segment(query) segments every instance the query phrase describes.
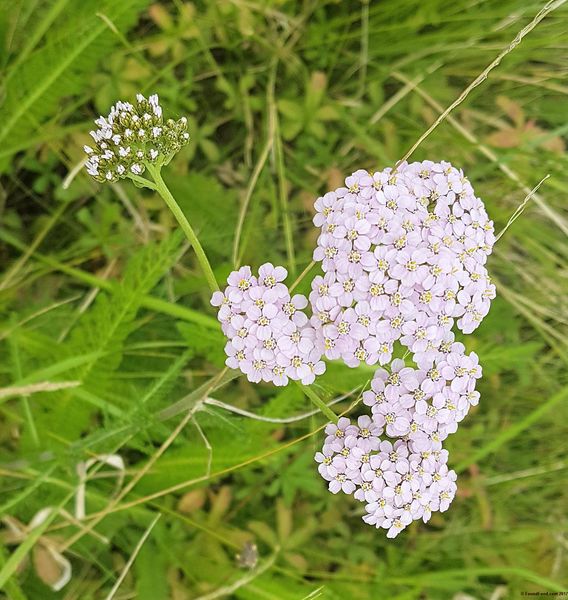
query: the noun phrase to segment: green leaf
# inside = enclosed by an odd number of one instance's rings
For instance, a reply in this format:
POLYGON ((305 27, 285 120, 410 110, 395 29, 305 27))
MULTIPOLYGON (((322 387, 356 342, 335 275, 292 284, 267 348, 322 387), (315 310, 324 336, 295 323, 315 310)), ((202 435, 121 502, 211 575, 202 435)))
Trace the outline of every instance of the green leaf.
POLYGON ((296 120, 301 121, 302 113, 303 111, 301 105, 294 101, 283 98, 278 100, 278 108, 282 115, 292 120, 296 120))
POLYGON ((170 598, 167 578, 167 554, 152 540, 148 540, 139 553, 136 559, 135 565, 136 581, 136 597, 140 600, 167 600, 170 598))
POLYGON ((565 387, 558 392, 543 403, 525 417, 505 429, 498 434, 493 436, 490 440, 465 460, 459 463, 454 469, 459 473, 465 470, 468 466, 478 461, 499 448, 506 443, 513 439, 527 429, 542 417, 552 408, 568 398, 568 387, 565 387))
POLYGON ((217 366, 221 367, 224 365, 226 356, 224 350, 226 339, 220 330, 215 330, 190 323, 179 322, 176 327, 187 343, 188 347, 193 350, 197 355, 204 356, 211 362, 217 366))
POLYGON ((81 388, 60 395, 60 400, 49 416, 56 431, 68 434, 79 431, 86 425, 91 410, 79 410, 75 407, 73 419, 66 418, 71 398, 84 397, 89 403, 101 406, 101 400, 104 404, 105 392, 111 384, 113 375, 121 362, 124 341, 135 327, 135 318, 141 306, 143 297, 152 290, 158 281, 176 260, 182 236, 179 231, 162 242, 149 244, 133 255, 128 264, 120 284, 113 283, 114 289, 112 294, 100 293, 92 307, 83 316, 62 348, 62 353, 69 357, 91 353, 92 358, 82 364, 70 373, 69 377, 83 382, 81 388))

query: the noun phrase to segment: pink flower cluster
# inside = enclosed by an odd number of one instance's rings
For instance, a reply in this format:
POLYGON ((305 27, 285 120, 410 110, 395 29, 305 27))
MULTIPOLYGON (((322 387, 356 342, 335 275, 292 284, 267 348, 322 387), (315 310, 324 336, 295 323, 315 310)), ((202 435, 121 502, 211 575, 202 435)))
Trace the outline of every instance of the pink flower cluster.
POLYGON ((287 385, 289 379, 299 380, 304 384, 310 384, 325 371, 325 363, 321 360, 323 352, 322 341, 302 310, 307 306, 308 302, 305 296, 298 294, 291 297, 287 287, 283 282, 288 274, 285 268, 267 263, 260 267, 258 277, 252 275, 250 267, 244 266, 229 275, 225 291, 213 293, 211 304, 219 308, 218 318, 222 325, 222 329, 228 339, 225 349, 227 356, 226 364, 231 368, 241 370, 251 382, 271 382, 278 386, 287 385))
POLYGON ((448 453, 445 449, 419 450, 414 442, 407 439, 399 439, 393 442, 380 438, 383 428, 367 415, 359 417, 357 426, 345 417, 340 418, 337 424, 329 424, 326 428, 327 435, 322 451, 317 453, 315 457, 319 465, 318 469, 323 478, 329 481, 329 489, 334 493, 341 491, 354 497, 365 504, 366 512, 362 519, 368 524, 387 529, 387 537, 394 538, 414 520, 428 521, 433 511, 446 511, 456 492, 456 474, 447 467, 448 453))
POLYGON ((441 444, 480 399, 474 385, 482 373, 476 353, 467 354, 452 332, 454 322, 463 333, 472 333, 487 313, 496 292, 484 265, 495 241, 492 222, 463 173, 445 162, 423 161, 371 174, 361 169, 346 179, 344 186, 317 199, 314 224, 322 229, 313 259, 322 263, 323 275, 314 277, 309 298, 313 316, 309 320, 302 311, 308 305, 305 296, 291 296, 284 283, 286 269, 263 264, 256 279, 247 266, 231 274, 225 292, 213 294, 212 304, 219 307, 219 318, 227 338, 227 366, 240 369, 252 381, 270 381, 283 386, 292 378, 308 384, 326 369, 321 358, 342 359, 349 367, 392 363, 389 370, 379 367, 362 399, 372 412, 359 418, 356 426, 344 417, 327 426, 324 446, 315 458, 331 492, 352 494, 366 506, 365 522, 388 530, 387 537, 394 537, 414 520, 428 521, 433 511, 446 511, 456 494, 456 473, 448 469, 448 453, 441 444), (417 368, 406 367, 404 361, 391 358, 396 341, 408 349, 417 368))
POLYGON ((462 343, 453 343, 445 356, 436 359, 433 365, 428 370, 405 367, 404 361, 397 359, 392 361, 390 373, 381 368, 377 369, 371 383, 371 389, 363 393, 363 402, 371 408, 373 421, 383 428, 390 438, 405 437, 412 441, 417 449, 426 451, 440 449, 441 442, 457 430, 458 425, 466 416, 470 407, 478 404, 480 394, 475 391, 476 380, 480 378, 482 371, 475 353, 466 356, 462 343))
POLYGON ((313 258, 322 262, 324 276, 314 279, 310 299, 314 314, 310 322, 323 334, 326 358, 341 358, 350 366, 391 362, 394 341, 398 341, 412 353, 417 369, 406 367, 402 359, 393 360, 389 371, 378 367, 369 390, 363 393, 363 403, 371 408, 371 416, 361 416, 355 426, 345 417, 326 427, 327 434, 322 451, 316 454, 320 474, 328 481, 330 491, 351 494, 366 505, 365 522, 388 530, 387 537, 394 537, 414 520, 428 521, 433 511, 446 510, 456 494, 456 474, 447 467, 448 454, 441 444, 480 399, 474 388, 481 372, 476 353, 466 354, 463 344, 456 342, 452 329, 455 320, 463 333, 471 333, 486 315, 495 292, 484 265, 494 243, 493 225, 464 175, 448 163, 402 163, 394 173, 390 168, 372 176, 365 171, 356 171, 342 187, 317 199, 314 223, 322 229, 313 258))
POLYGON ((471 333, 486 315, 495 292, 484 265, 494 243, 493 223, 489 220, 482 201, 475 196, 471 185, 461 172, 445 162, 424 161, 410 164, 402 163, 395 172, 388 168, 372 175, 361 169, 346 179, 345 185, 317 199, 314 222, 321 230, 313 260, 321 261, 324 275, 313 279, 310 298, 313 314, 311 321, 324 338, 325 356, 330 359, 340 358, 348 365, 387 363, 391 360, 394 341, 399 340, 414 353, 434 353, 447 338, 455 321, 463 333, 471 333))
POLYGON ((448 452, 442 448, 442 441, 457 430, 458 424, 467 414, 470 406, 478 404, 479 393, 475 391, 476 380, 482 376, 476 354, 465 355, 462 343, 452 342, 427 370, 406 367, 404 361, 397 359, 392 361, 390 372, 382 368, 376 370, 370 389, 363 393, 363 403, 371 408, 371 416, 366 415, 359 417, 357 427, 344 417, 340 419, 337 425, 331 424, 326 427, 327 436, 321 452, 316 453, 320 475, 329 482, 329 490, 334 493, 342 491, 366 504, 365 522, 388 530, 387 537, 394 537, 414 520, 428 521, 433 511, 445 511, 453 500, 456 490, 456 474, 447 467, 448 452), (393 442, 380 438, 384 434, 390 438, 400 438, 393 442))

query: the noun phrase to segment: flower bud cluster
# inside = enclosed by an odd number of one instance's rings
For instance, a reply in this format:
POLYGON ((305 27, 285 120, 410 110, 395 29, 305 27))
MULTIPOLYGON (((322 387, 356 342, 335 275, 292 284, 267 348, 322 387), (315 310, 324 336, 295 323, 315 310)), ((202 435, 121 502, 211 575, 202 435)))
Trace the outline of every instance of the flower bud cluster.
POLYGON ((322 360, 323 348, 319 337, 302 310, 307 306, 308 302, 305 296, 298 294, 291 296, 284 282, 287 275, 285 268, 267 263, 260 267, 258 276, 253 276, 250 267, 244 266, 229 275, 225 292, 214 292, 210 303, 218 308, 218 318, 222 325, 222 329, 228 339, 225 349, 227 356, 226 364, 232 368, 241 370, 251 382, 272 382, 278 386, 287 385, 289 379, 298 380, 305 384, 310 384, 326 369, 322 360))
POLYGON ((166 162, 190 140, 187 131, 187 119, 183 117, 176 121, 172 119, 164 120, 157 94, 152 95, 147 99, 138 93, 135 104, 119 101, 111 109, 107 117, 100 116, 95 122, 99 129, 90 132, 94 142, 93 146, 86 145, 84 149, 88 157, 86 163, 87 172, 98 182, 114 182, 122 178, 142 175, 148 163, 166 162))
POLYGON ((399 340, 413 353, 436 352, 446 340, 454 323, 465 333, 471 333, 487 313, 495 291, 484 265, 494 243, 493 224, 488 218, 482 201, 476 197, 467 178, 448 163, 426 161, 409 164, 403 162, 394 172, 389 168, 372 175, 361 169, 346 179, 345 185, 317 199, 314 222, 321 230, 313 260, 321 261, 324 275, 313 279, 310 300, 313 312, 312 324, 323 333, 326 358, 340 358, 350 366, 390 363, 394 342, 399 340))

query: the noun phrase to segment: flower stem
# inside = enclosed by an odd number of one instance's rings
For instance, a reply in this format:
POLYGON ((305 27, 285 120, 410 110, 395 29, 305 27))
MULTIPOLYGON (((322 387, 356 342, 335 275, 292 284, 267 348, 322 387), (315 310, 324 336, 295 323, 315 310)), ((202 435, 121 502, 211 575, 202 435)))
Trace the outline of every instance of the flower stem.
POLYGON ((303 385, 298 382, 296 382, 298 386, 303 392, 320 411, 332 422, 337 424, 338 417, 319 397, 312 389, 307 386, 303 385))
POLYGON ((135 175, 136 174, 129 173, 128 176, 131 180, 139 184, 140 186, 149 188, 150 189, 156 191, 156 187, 154 183, 146 178, 135 175))
POLYGON ((153 165, 147 165, 148 170, 151 174, 155 182, 156 190, 164 200, 175 217, 193 248, 204 274, 211 291, 218 291, 219 287, 212 269, 204 250, 199 241, 192 227, 161 176, 160 168, 153 165))
POLYGON ((293 283, 290 287, 289 289, 290 293, 299 285, 304 278, 312 269, 316 264, 316 263, 313 259, 309 264, 293 283))

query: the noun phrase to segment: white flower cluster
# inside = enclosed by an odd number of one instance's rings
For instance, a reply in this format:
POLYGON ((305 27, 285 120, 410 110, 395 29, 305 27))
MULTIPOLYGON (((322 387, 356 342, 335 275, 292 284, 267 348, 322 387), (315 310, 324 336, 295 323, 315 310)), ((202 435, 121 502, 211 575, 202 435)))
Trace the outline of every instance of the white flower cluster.
POLYGON ((470 407, 478 403, 479 394, 475 389, 476 380, 482 376, 476 353, 465 355, 462 343, 453 342, 434 362, 428 370, 406 367, 404 361, 397 359, 392 361, 390 372, 380 367, 376 370, 370 389, 363 393, 363 402, 371 408, 371 415, 359 417, 358 426, 351 425, 348 419, 340 418, 338 425, 328 424, 323 449, 314 456, 320 464, 319 472, 329 483, 329 488, 334 494, 341 490, 366 503, 365 522, 388 530, 388 537, 394 537, 414 520, 428 521, 432 512, 446 510, 454 497, 456 489, 456 474, 447 468, 448 452, 442 448, 442 441, 457 430, 458 424, 467 414, 470 407), (380 438, 384 434, 390 438, 400 438, 393 443, 380 438))
POLYGON ((308 303, 302 295, 291 298, 284 283, 285 269, 264 264, 257 280, 246 266, 229 276, 229 288, 213 296, 225 334, 229 337, 227 365, 245 372, 251 381, 265 380, 284 386, 289 378, 309 383, 325 369, 320 357, 343 360, 349 367, 391 363, 395 341, 409 349, 417 368, 406 367, 402 359, 393 360, 389 371, 379 367, 363 400, 372 414, 359 417, 357 426, 344 417, 326 427, 327 436, 322 451, 316 454, 320 472, 334 494, 342 490, 366 504, 365 522, 388 530, 387 537, 394 537, 414 520, 428 521, 433 511, 445 511, 456 494, 456 474, 447 468, 448 454, 441 444, 480 399, 474 387, 482 372, 475 353, 467 354, 452 332, 454 321, 463 333, 471 333, 484 318, 496 293, 484 265, 495 241, 492 223, 464 174, 445 162, 423 161, 372 174, 360 170, 347 178, 344 186, 317 199, 314 223, 322 230, 313 259, 322 263, 324 275, 313 278, 310 300, 313 315, 309 321, 301 311, 308 303))
POLYGON ((482 201, 476 197, 467 178, 448 163, 423 162, 400 164, 395 173, 389 168, 371 175, 361 169, 346 179, 345 185, 317 199, 314 223, 322 230, 313 259, 322 262, 324 276, 313 279, 310 301, 313 311, 312 324, 323 332, 326 358, 344 360, 348 365, 388 363, 392 357, 393 343, 398 340, 413 352, 434 354, 448 339, 455 319, 463 333, 471 333, 486 315, 495 292, 484 265, 494 243, 493 224, 488 218, 482 201))
POLYGON ((424 161, 371 174, 359 170, 346 180, 346 185, 317 199, 315 224, 323 229, 313 259, 321 261, 325 276, 314 279, 310 299, 314 313, 311 323, 323 333, 326 358, 342 358, 348 365, 390 363, 395 340, 409 349, 418 368, 405 367, 403 360, 393 360, 389 371, 379 367, 362 401, 371 408, 371 416, 360 416, 357 427, 342 417, 337 425, 329 424, 322 452, 316 453, 320 473, 329 483, 330 492, 347 492, 366 504, 365 522, 388 530, 387 537, 394 537, 414 520, 428 521, 433 511, 445 511, 456 494, 456 474, 447 467, 448 454, 442 443, 480 398, 474 387, 482 372, 475 352, 468 355, 451 330, 455 320, 464 333, 472 333, 487 313, 495 293, 484 265, 494 243, 493 225, 464 175, 448 163, 424 161), (384 435, 397 441, 381 439, 384 435))
POLYGON ((307 316, 301 311, 309 304, 305 296, 298 294, 291 297, 287 287, 283 282, 287 275, 285 268, 267 263, 260 267, 258 277, 252 275, 250 267, 244 266, 229 275, 225 292, 214 292, 211 301, 212 305, 219 307, 218 318, 222 325, 222 329, 228 339, 225 349, 227 356, 226 364, 232 368, 241 370, 251 382, 272 382, 278 386, 287 385, 289 379, 299 380, 304 384, 310 384, 326 369, 322 360, 323 348, 314 328, 310 325, 307 316))
POLYGON ((334 493, 342 491, 365 503, 366 513, 362 519, 367 523, 387 530, 387 537, 394 538, 413 521, 421 519, 426 523, 434 511, 446 511, 453 499, 456 491, 456 473, 447 468, 448 452, 443 449, 420 451, 412 440, 400 439, 393 442, 380 439, 383 429, 368 416, 360 416, 356 426, 345 417, 340 418, 337 425, 329 424, 326 428, 327 435, 322 451, 316 454, 319 472, 329 483, 329 490, 334 493))
POLYGON ((107 117, 100 116, 95 122, 99 129, 90 132, 96 145, 83 147, 87 155, 86 168, 88 173, 99 182, 113 182, 131 175, 140 176, 148 163, 154 164, 160 160, 166 162, 190 140, 187 131, 187 119, 183 117, 176 121, 169 119, 164 121, 157 94, 151 95, 147 100, 143 95, 138 94, 134 105, 128 102, 119 101, 111 109, 107 117))

